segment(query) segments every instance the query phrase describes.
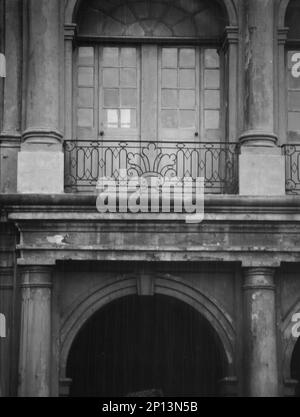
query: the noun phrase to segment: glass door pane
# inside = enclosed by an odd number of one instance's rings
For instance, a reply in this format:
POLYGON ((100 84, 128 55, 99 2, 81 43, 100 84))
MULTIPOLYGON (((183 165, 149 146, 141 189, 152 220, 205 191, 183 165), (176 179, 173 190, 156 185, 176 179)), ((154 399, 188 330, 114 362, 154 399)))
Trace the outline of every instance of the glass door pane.
POLYGON ((160 57, 160 95, 159 112, 160 116, 159 120, 160 130, 159 136, 161 141, 169 141, 194 140, 195 134, 199 130, 199 55, 196 48, 189 47, 162 47, 160 57))
POLYGON ((97 66, 96 51, 95 47, 85 46, 83 47, 79 47, 77 53, 77 73, 75 89, 77 96, 76 118, 77 136, 78 139, 95 139, 97 136, 97 99, 95 95, 97 82, 97 72, 96 70, 97 66))
POLYGON ((221 91, 220 86, 221 82, 220 65, 220 57, 216 49, 206 49, 202 52, 204 53, 203 62, 204 71, 203 78, 203 95, 204 93, 203 102, 204 111, 203 136, 205 141, 214 141, 218 142, 221 138, 221 91))
POLYGON ((140 140, 140 53, 139 48, 128 46, 106 46, 99 49, 99 140, 101 144, 99 165, 102 176, 115 178, 118 179, 126 174, 129 174, 128 169, 129 154, 139 152, 140 140))
POLYGON ((99 116, 100 122, 99 131, 103 132, 104 136, 113 139, 123 138, 127 140, 136 140, 139 136, 140 102, 139 73, 139 52, 137 48, 133 47, 104 47, 100 49, 99 60, 100 73, 99 98, 99 116))

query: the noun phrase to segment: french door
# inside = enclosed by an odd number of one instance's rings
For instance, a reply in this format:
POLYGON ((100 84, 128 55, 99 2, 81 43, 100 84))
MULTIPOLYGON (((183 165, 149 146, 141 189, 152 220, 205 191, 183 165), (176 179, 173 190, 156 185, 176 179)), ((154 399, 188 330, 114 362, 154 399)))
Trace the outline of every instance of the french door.
MULTIPOLYGON (((101 143, 101 152, 97 151, 90 157, 95 159, 94 167, 98 165, 96 160, 101 158, 101 165, 106 166, 106 175, 120 169, 126 169, 129 153, 135 156, 135 165, 139 165, 138 155, 143 158, 143 148, 146 142, 157 143, 158 152, 173 153, 178 143, 188 144, 192 147, 206 141, 219 141, 221 133, 221 102, 220 59, 216 49, 197 46, 171 45, 173 46, 144 44, 138 46, 134 45, 80 46, 77 51, 77 75, 75 88, 77 92, 76 123, 77 136, 79 140, 95 140, 101 143)), ((197 170, 197 158, 188 162, 197 170)), ((148 166, 149 171, 154 167, 148 166)), ((152 158, 156 155, 153 151, 152 158)))
POLYGON ((161 140, 175 141, 188 140, 220 140, 220 114, 221 102, 220 79, 220 60, 216 50, 191 46, 170 46, 144 45, 142 46, 84 46, 78 48, 77 67, 77 99, 76 126, 78 138, 97 139, 101 136, 110 139, 142 140, 146 141, 161 140))

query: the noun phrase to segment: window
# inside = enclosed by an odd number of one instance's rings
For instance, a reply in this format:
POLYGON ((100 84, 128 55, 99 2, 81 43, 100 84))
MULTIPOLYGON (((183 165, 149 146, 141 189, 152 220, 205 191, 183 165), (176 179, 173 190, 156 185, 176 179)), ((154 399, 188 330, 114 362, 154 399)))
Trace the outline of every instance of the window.
POLYGON ((137 137, 137 128, 139 124, 138 117, 139 99, 140 95, 139 86, 139 50, 134 47, 110 47, 84 46, 78 48, 77 89, 77 125, 79 137, 83 137, 94 138, 103 131, 107 135, 120 136, 124 135, 132 137, 137 137))
POLYGON ((220 58, 216 49, 191 46, 144 45, 134 46, 102 46, 95 45, 78 47, 77 66, 77 132, 78 138, 94 139, 104 135, 107 138, 134 140, 138 139, 147 140, 155 138, 161 141, 193 140, 199 136, 204 140, 220 140, 221 104, 220 58), (154 133, 150 139, 145 127, 151 125, 154 133))

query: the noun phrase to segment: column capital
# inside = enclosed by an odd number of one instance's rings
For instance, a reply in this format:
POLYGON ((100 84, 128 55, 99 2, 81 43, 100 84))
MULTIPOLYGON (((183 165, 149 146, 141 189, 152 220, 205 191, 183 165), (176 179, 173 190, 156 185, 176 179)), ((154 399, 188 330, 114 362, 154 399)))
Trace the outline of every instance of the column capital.
POLYGON ((49 266, 43 266, 28 265, 19 267, 21 273, 22 279, 21 284, 21 288, 45 288, 52 289, 52 279, 53 267, 49 266))
POLYGON ((276 268, 268 267, 247 267, 243 269, 244 279, 244 283, 243 287, 244 291, 251 290, 267 290, 274 291, 275 289, 274 275, 275 275, 276 268))
POLYGON ((237 45, 239 41, 239 28, 236 26, 227 26, 225 29, 223 36, 222 43, 222 49, 226 51, 228 49, 229 45, 233 45, 231 44, 237 45))
POLYGON ((70 393, 70 389, 72 384, 72 379, 68 378, 64 378, 59 380, 59 396, 62 397, 69 397, 70 393))
POLYGON ((238 395, 238 378, 235 376, 228 376, 230 377, 225 377, 221 380, 218 382, 220 389, 222 397, 237 397, 238 395))
POLYGON ((285 45, 287 40, 289 29, 290 28, 284 27, 278 29, 278 44, 281 45, 285 45))
POLYGON ((64 36, 65 40, 73 41, 76 37, 77 33, 77 24, 65 24, 64 27, 64 36))

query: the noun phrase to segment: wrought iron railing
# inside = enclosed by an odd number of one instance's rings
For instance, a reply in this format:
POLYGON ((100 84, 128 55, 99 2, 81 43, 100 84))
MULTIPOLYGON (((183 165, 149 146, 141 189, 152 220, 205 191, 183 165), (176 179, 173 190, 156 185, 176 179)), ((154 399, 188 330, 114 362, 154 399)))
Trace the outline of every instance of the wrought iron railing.
POLYGON ((100 177, 110 177, 118 180, 121 170, 126 170, 128 177, 136 176, 143 177, 155 176, 160 177, 175 176, 182 179, 188 177, 196 178, 203 177, 205 181, 205 193, 220 194, 236 194, 238 190, 238 149, 236 143, 229 143, 159 142, 113 141, 95 141, 77 140, 65 142, 65 186, 66 192, 95 192, 97 182, 100 177))
POLYGON ((285 166, 286 164, 286 190, 287 194, 300 194, 300 144, 289 144, 287 145, 283 145, 283 150, 285 157, 286 161, 285 166))

